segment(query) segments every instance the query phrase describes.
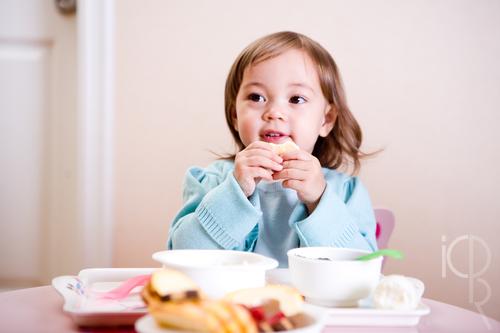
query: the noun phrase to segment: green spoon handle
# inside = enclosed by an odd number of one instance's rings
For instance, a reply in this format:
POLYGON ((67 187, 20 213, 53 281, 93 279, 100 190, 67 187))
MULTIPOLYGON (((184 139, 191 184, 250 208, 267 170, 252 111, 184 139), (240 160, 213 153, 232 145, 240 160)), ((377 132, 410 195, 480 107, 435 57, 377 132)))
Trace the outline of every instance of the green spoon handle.
POLYGON ((404 257, 403 253, 397 250, 391 249, 382 249, 377 251, 376 251, 369 254, 358 257, 356 260, 365 261, 371 260, 377 258, 381 256, 386 256, 391 257, 397 259, 401 259, 404 257))

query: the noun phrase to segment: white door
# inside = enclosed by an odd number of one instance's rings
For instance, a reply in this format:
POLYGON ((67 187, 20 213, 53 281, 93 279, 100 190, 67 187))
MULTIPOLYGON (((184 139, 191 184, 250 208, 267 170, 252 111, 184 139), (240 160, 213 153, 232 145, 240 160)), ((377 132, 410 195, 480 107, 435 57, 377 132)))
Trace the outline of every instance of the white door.
POLYGON ((55 273, 73 273, 78 267, 81 255, 79 247, 71 244, 79 244, 76 214, 76 76, 76 19, 74 15, 63 15, 56 9, 54 1, 26 0, 0 0, 0 287, 14 287, 43 284, 55 273))

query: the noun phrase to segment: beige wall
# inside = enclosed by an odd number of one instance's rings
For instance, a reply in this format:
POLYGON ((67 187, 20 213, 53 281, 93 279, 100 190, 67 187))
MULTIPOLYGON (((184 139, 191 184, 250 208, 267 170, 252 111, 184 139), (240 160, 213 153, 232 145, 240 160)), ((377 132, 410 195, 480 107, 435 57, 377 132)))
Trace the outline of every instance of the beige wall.
MULTIPOLYGON (((487 314, 500 320, 500 249, 498 238, 500 233, 499 172, 500 153, 498 128, 500 109, 500 1, 421 1, 415 2, 387 1, 240 1, 143 1, 121 0, 117 2, 117 100, 116 135, 115 266, 149 266, 155 264, 149 259, 152 252, 164 249, 170 221, 181 205, 181 185, 184 172, 189 165, 207 165, 214 157, 209 151, 226 152, 234 148, 223 117, 223 85, 228 68, 241 49, 256 38, 268 33, 284 29, 302 32, 316 39, 332 52, 343 74, 350 106, 364 128, 366 149, 386 148, 379 156, 365 163, 361 176, 371 192, 374 205, 388 207, 394 210, 398 222, 389 246, 405 251, 407 258, 401 262, 389 261, 385 273, 400 273, 418 277, 426 283, 426 296, 472 309, 473 305, 469 302, 468 279, 456 277, 448 268, 446 277, 442 277, 442 249, 462 235, 476 235, 484 241, 491 256, 491 263, 481 278, 491 286, 491 297, 483 307, 487 314)), ((452 263, 463 272, 469 272, 468 242, 461 242, 451 255, 452 263)), ((479 242, 471 243, 475 252, 472 270, 477 273, 485 264, 486 252, 479 242)), ((483 284, 474 280, 474 301, 481 301, 486 296, 483 284)))

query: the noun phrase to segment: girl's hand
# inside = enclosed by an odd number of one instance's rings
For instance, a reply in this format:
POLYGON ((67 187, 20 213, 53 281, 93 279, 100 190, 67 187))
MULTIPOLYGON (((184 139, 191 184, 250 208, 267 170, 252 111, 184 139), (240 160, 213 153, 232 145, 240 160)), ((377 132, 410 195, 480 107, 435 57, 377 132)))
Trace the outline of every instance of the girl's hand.
POLYGON ((261 179, 265 179, 270 181, 274 180, 272 176, 274 172, 282 170, 282 165, 283 159, 274 152, 269 144, 261 141, 255 141, 249 145, 243 150, 236 154, 235 160, 234 175, 235 178, 245 195, 248 197, 254 193, 256 186, 261 179))
POLYGON ((296 190, 299 198, 306 206, 310 214, 314 211, 326 187, 326 182, 324 178, 319 160, 314 156, 303 150, 299 150, 283 154, 284 163, 283 164, 283 169, 279 172, 274 173, 273 178, 276 180, 283 179, 283 187, 290 188, 296 190))

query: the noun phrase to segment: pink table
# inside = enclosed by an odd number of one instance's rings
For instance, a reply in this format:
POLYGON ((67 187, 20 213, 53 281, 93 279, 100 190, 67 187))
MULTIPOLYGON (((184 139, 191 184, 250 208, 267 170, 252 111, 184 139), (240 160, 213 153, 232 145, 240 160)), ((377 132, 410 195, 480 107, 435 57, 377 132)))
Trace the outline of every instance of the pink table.
MULTIPOLYGON (((51 286, 40 287, 0 293, 0 332, 48 332, 52 333, 63 332, 107 332, 134 332, 133 328, 129 327, 121 328, 81 329, 75 326, 71 320, 62 310, 63 300, 51 286)), ((382 332, 386 333, 433 332, 450 332, 459 333, 500 332, 500 323, 490 318, 485 318, 474 312, 429 299, 423 299, 430 308, 432 313, 422 318, 418 326, 406 328, 389 327, 326 327, 322 333, 365 333, 382 332)))

